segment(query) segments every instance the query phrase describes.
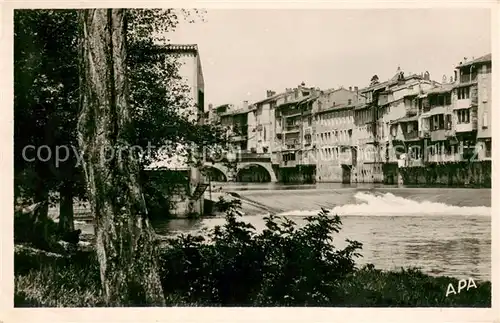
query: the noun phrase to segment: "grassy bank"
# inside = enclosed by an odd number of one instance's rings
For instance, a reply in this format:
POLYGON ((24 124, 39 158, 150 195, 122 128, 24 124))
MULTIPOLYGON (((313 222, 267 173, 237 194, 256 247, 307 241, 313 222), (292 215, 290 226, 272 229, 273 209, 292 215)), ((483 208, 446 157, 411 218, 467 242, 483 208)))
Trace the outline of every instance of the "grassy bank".
MULTIPOLYGON (((265 218, 267 228, 259 232, 249 224, 240 220, 229 203, 225 224, 207 232, 204 236, 180 235, 161 242, 156 255, 160 266, 160 277, 167 304, 171 306, 327 306, 384 307, 397 306, 442 307, 451 306, 474 307, 491 307, 491 282, 476 282, 476 287, 446 296, 450 283, 457 292, 459 280, 448 277, 431 277, 416 269, 405 269, 389 272, 377 270, 371 265, 357 269, 355 259, 361 256, 362 244, 356 241, 347 240, 347 246, 342 249, 336 248, 336 234, 342 229, 339 216, 331 216, 325 210, 316 216, 306 218, 306 224, 299 227, 289 219, 272 216, 265 218)), ((48 252, 41 252, 28 248, 17 248, 15 255, 15 306, 63 306, 67 307, 104 306, 104 299, 101 293, 98 263, 93 250, 64 256, 48 252)))
MULTIPOLYGON (((403 307, 408 306, 415 307, 491 307, 491 282, 476 282, 477 288, 465 289, 458 294, 452 294, 446 297, 447 286, 451 283, 457 291, 458 280, 450 277, 432 277, 413 269, 387 272, 365 267, 346 276, 335 289, 331 291, 337 295, 338 299, 336 303, 320 305, 325 306, 354 307, 403 307)), ((33 268, 27 272, 16 274, 15 289, 15 307, 88 307, 105 306, 99 284, 99 274, 97 264, 84 266, 68 262, 67 264, 46 263, 38 268, 33 268)), ((226 306, 232 304, 222 304, 201 299, 197 301, 191 300, 190 295, 186 292, 167 294, 167 306, 226 306)), ((248 306, 263 306, 267 304, 253 304, 249 302, 233 305, 248 306)), ((280 305, 271 301, 270 307, 280 305)), ((309 305, 305 301, 303 305, 309 305)))

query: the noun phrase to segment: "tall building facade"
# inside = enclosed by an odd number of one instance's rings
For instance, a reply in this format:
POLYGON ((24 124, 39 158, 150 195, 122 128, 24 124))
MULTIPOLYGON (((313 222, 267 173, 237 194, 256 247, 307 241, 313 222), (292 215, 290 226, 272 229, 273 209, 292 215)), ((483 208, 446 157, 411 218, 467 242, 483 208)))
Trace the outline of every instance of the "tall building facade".
MULTIPOLYGON (((184 44, 170 44, 161 48, 169 60, 176 62, 181 83, 189 88, 188 94, 191 104, 186 111, 180 111, 189 113, 189 120, 194 123, 203 124, 205 120, 204 106, 205 86, 202 66, 197 44, 188 45, 184 44)), ((176 207, 171 212, 177 215, 185 215, 191 213, 203 214, 204 204, 203 195, 194 198, 196 189, 204 183, 204 179, 199 168, 189 165, 186 159, 177 155, 173 157, 161 156, 159 160, 149 165, 148 169, 168 169, 182 173, 187 176, 187 185, 181 185, 181 187, 187 186, 187 191, 179 194, 175 203, 176 207)), ((177 151, 183 151, 185 147, 177 144, 177 151)), ((201 150, 201 146, 196 148, 201 150)))
POLYGON ((352 88, 346 89, 342 88, 334 90, 328 90, 321 93, 317 101, 316 109, 314 109, 316 134, 316 182, 336 182, 351 183, 351 170, 356 164, 356 152, 354 148, 353 136, 354 120, 354 108, 358 103, 358 90, 356 86, 353 92, 352 88))
POLYGON ((453 95, 454 102, 453 106, 454 118, 454 126, 459 141, 465 144, 467 148, 474 145, 474 153, 479 160, 487 160, 491 159, 491 121, 492 117, 491 106, 491 98, 492 94, 491 83, 491 53, 478 58, 467 61, 460 62, 456 70, 456 80, 453 95))

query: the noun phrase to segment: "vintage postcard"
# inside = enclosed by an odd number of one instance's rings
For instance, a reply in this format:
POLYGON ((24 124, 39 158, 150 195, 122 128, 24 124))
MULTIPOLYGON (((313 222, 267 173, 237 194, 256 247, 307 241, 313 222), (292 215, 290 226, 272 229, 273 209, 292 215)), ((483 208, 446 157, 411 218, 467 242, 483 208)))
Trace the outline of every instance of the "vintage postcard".
POLYGON ((431 5, 372 3, 163 3, 35 2, 31 4, 13 2, 2 4, 2 89, 4 93, 2 155, 3 192, 1 321, 212 321, 329 321, 339 317, 351 321, 423 320, 492 322, 495 316, 495 271, 498 267, 498 226, 493 189, 496 121, 499 117, 498 74, 498 4, 491 2, 431 5))

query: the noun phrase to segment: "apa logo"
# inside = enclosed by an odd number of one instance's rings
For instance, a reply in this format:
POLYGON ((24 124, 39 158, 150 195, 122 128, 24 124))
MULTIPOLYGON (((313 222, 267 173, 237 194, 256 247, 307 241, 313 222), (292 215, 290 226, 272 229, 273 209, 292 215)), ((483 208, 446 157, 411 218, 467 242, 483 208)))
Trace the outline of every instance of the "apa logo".
MULTIPOLYGON (((469 278, 468 281, 468 283, 466 279, 461 279, 458 283, 458 294, 466 287, 467 287, 467 291, 471 288, 477 288, 477 287, 473 279, 474 278, 469 278)), ((447 298, 449 294, 457 294, 456 290, 454 288, 452 283, 450 283, 447 288, 446 296, 447 298)))

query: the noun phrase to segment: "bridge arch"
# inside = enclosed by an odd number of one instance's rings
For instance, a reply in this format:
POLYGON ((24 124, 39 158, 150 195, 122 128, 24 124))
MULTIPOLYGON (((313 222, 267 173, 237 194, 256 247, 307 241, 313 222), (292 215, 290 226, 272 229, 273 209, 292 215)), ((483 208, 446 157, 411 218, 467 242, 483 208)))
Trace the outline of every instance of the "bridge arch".
POLYGON ((206 164, 203 166, 203 170, 206 175, 209 176, 211 181, 222 182, 227 182, 228 180, 228 170, 225 166, 217 164, 206 164))
POLYGON ((236 173, 235 180, 238 182, 252 181, 261 182, 276 182, 277 180, 276 176, 272 168, 270 163, 250 162, 245 163, 238 163, 236 173))

